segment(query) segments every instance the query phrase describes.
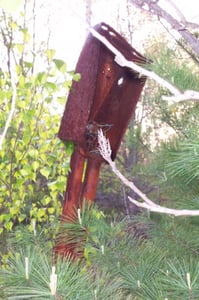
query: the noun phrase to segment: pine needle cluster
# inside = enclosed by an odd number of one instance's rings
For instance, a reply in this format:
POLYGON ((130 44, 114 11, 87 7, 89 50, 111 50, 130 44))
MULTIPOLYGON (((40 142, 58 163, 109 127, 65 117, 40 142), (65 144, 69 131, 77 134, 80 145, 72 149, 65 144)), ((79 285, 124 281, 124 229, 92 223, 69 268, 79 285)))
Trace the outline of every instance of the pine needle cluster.
MULTIPOLYGON (((5 264, 1 266, 0 275, 0 283, 1 299, 15 300, 20 299, 46 299, 71 300, 80 299, 91 300, 95 299, 142 300, 183 299, 198 299, 199 289, 198 283, 199 279, 199 266, 198 259, 199 239, 197 235, 197 229, 198 225, 195 219, 175 218, 168 216, 147 215, 143 214, 133 218, 125 218, 117 221, 107 222, 106 217, 95 205, 81 212, 81 223, 77 222, 73 227, 72 234, 76 232, 75 236, 76 242, 79 235, 80 246, 84 246, 84 254, 82 259, 75 261, 68 257, 55 259, 53 252, 54 242, 45 239, 45 234, 41 233, 34 234, 23 229, 23 243, 19 241, 19 228, 17 237, 13 235, 9 241, 9 258, 5 264), (85 232, 83 240, 81 231, 85 232), (138 231, 142 227, 145 232, 138 231)), ((67 230, 70 231, 70 225, 67 230)))

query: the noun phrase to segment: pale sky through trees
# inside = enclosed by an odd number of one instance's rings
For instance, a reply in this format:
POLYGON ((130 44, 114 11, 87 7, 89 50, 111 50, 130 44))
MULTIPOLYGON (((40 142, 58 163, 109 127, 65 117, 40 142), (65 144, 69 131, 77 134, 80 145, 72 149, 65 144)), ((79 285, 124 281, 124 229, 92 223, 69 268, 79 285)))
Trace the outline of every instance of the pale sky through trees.
MULTIPOLYGON (((67 62, 69 69, 74 68, 80 52, 88 32, 87 29, 85 13, 85 0, 61 0, 57 1, 49 0, 36 1, 37 8, 37 37, 42 41, 47 39, 48 32, 50 29, 50 48, 56 49, 57 57, 63 59, 67 62)), ((122 16, 121 18, 125 24, 126 16, 125 8, 126 6, 126 0, 96 0, 92 2, 92 10, 91 25, 94 25, 102 21, 106 22, 117 30, 117 23, 118 11, 122 16)), ((195 0, 173 0, 173 1, 189 21, 195 22, 199 22, 199 1, 195 0)), ((134 44, 136 48, 136 42, 140 39, 145 39, 146 34, 140 37, 139 32, 133 34, 134 44)), ((168 4, 169 0, 160 0, 159 3, 171 13, 172 11, 168 4)), ((146 24, 145 31, 150 31, 150 33, 157 28, 157 24, 152 28, 146 24)), ((136 19, 136 16, 131 16, 135 19, 136 19)), ((23 8, 22 4, 20 8, 23 8)))
MULTIPOLYGON (((56 1, 48 0, 43 0, 44 2, 49 3, 49 7, 51 12, 51 17, 52 17, 50 26, 52 31, 51 38, 51 46, 57 50, 58 56, 60 56, 68 63, 69 67, 75 65, 87 34, 85 19, 85 7, 84 0, 77 0, 73 1, 67 0, 56 1)), ((116 27, 118 8, 119 7, 122 14, 122 6, 127 4, 125 0, 95 0, 92 5, 92 20, 91 18, 92 26, 102 21, 107 22, 110 26, 116 27)), ((199 1, 191 0, 174 0, 175 3, 189 21, 195 22, 199 22, 199 1)), ((168 0, 161 0, 160 2, 163 7, 168 7, 168 0)), ((45 6, 48 10, 48 5, 45 6)))

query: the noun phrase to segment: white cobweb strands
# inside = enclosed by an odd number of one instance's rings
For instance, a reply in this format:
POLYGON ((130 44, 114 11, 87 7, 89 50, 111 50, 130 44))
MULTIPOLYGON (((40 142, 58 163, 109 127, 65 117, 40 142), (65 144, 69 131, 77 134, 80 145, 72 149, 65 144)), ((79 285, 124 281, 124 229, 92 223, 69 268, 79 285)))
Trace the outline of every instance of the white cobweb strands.
POLYGON ((102 129, 101 128, 98 132, 98 149, 101 155, 106 161, 110 163, 111 159, 111 154, 112 152, 109 140, 107 139, 106 138, 103 133, 102 129))

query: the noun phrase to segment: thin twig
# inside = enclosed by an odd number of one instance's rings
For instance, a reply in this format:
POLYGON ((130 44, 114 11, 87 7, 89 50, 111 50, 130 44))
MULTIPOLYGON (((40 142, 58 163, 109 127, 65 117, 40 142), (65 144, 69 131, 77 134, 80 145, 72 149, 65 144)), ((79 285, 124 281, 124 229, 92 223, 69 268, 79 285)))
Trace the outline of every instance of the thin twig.
POLYGON ((6 122, 4 129, 0 137, 0 150, 2 150, 2 146, 7 133, 8 129, 13 117, 15 109, 16 103, 16 84, 13 77, 14 77, 11 71, 11 82, 12 92, 12 96, 11 109, 7 119, 6 122))

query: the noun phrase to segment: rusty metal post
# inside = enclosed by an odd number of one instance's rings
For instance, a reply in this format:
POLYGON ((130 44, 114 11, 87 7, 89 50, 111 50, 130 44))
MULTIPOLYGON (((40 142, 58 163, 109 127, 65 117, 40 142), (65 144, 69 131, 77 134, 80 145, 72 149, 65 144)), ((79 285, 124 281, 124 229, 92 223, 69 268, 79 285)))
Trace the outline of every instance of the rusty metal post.
MULTIPOLYGON (((98 130, 102 129, 107 138, 109 139, 112 151, 112 159, 115 159, 124 134, 134 112, 146 79, 128 68, 119 66, 114 59, 114 54, 95 38, 90 34, 81 53, 75 70, 81 74, 81 78, 79 82, 73 82, 71 91, 68 98, 58 134, 59 138, 65 141, 73 141, 75 144, 75 150, 71 158, 71 170, 68 177, 67 184, 62 213, 62 220, 72 221, 76 216, 74 210, 81 206, 84 199, 94 201, 96 192, 100 169, 103 160, 97 151, 98 142, 97 137, 98 130), (85 161, 86 163, 86 168, 84 171, 85 161)), ((112 28, 104 23, 100 23, 93 28, 103 36, 129 60, 141 64, 145 64, 148 60, 140 54, 126 42, 127 41, 112 28)), ((76 244, 71 244, 65 245, 61 242, 56 249, 57 254, 65 255, 68 253, 73 254, 76 258, 76 244)))
POLYGON ((90 201, 94 201, 95 198, 98 181, 100 170, 101 164, 102 162, 103 161, 92 158, 87 159, 87 163, 84 181, 82 191, 81 197, 81 201, 85 200, 90 201))
POLYGON ((64 199, 62 213, 62 220, 67 221, 72 221, 72 219, 76 218, 76 209, 80 200, 80 196, 82 187, 83 174, 85 161, 85 157, 81 154, 79 149, 76 146, 75 149, 71 157, 70 166, 70 170, 67 181, 67 185, 65 194, 64 199))

